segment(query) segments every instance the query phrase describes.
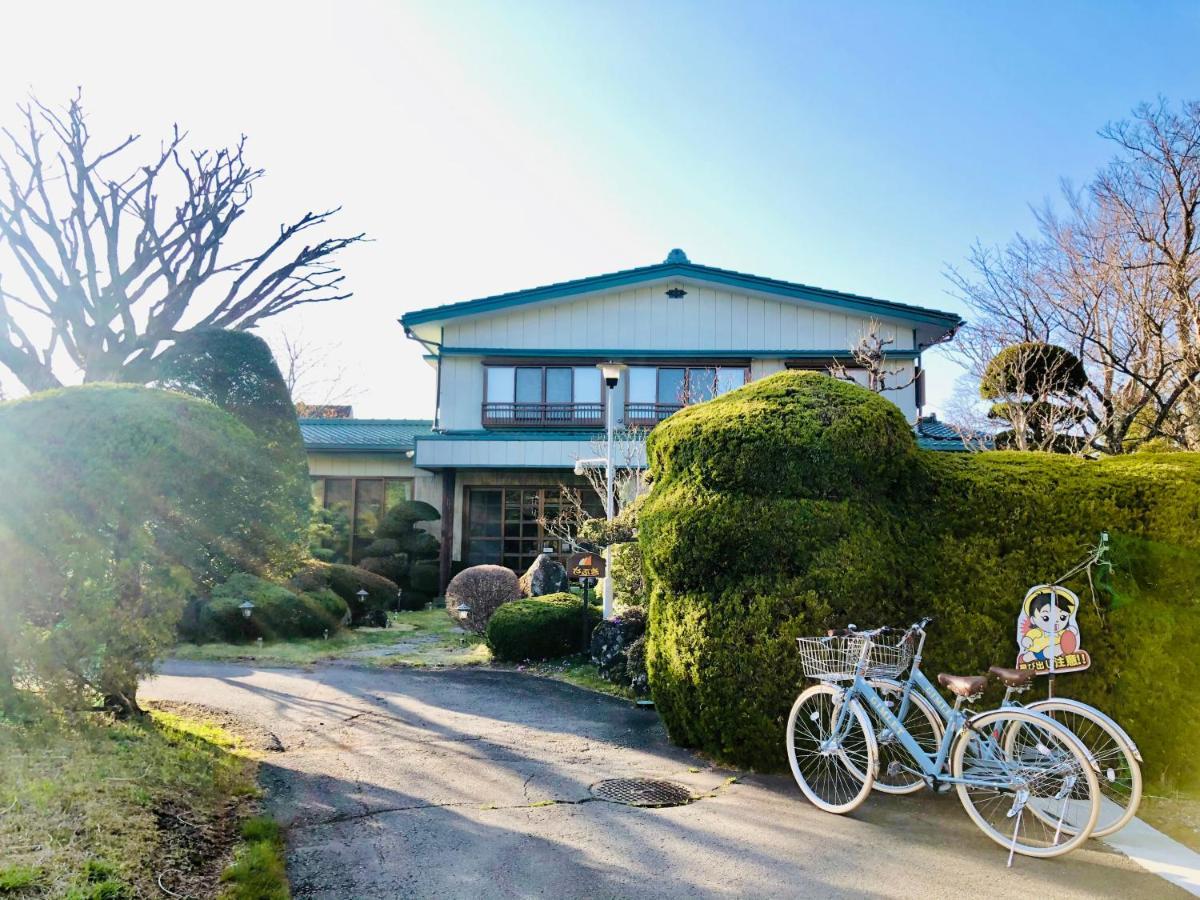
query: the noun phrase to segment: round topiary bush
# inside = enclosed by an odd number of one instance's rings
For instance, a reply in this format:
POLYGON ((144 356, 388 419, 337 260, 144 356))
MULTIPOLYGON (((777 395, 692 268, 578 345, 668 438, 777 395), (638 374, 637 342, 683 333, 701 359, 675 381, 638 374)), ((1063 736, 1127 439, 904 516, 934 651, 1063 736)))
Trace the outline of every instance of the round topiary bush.
MULTIPOLYGON (((487 643, 496 659, 513 662, 554 658, 578 652, 582 648, 584 627, 580 600, 573 595, 564 593, 534 599, 518 600, 504 604, 496 610, 487 626, 486 635, 487 643)), ((596 609, 588 607, 588 633, 600 618, 596 609)))
POLYGON ((937 617, 926 648, 926 669, 972 673, 1015 660, 1014 628, 1022 596, 1031 585, 1054 580, 1086 554, 1103 529, 1112 533, 1114 572, 1109 584, 1099 578, 1094 598, 1083 573, 1066 584, 1084 599, 1077 617, 1093 668, 1059 679, 1059 690, 1094 704, 1122 722, 1139 743, 1156 748, 1146 759, 1147 776, 1185 785, 1200 783, 1200 762, 1189 749, 1200 739, 1200 716, 1187 686, 1200 677, 1200 657, 1182 650, 1200 639, 1200 530, 1200 454, 1148 454, 1093 460, 1038 453, 949 454, 919 451, 900 411, 886 397, 815 373, 781 373, 672 416, 653 430, 647 440, 654 485, 640 513, 639 537, 649 589, 648 677, 657 707, 674 741, 762 771, 784 767, 784 724, 789 707, 805 681, 794 638, 838 625, 908 624, 924 614, 937 617))
POLYGON ((493 614, 503 605, 520 598, 521 594, 518 577, 509 568, 496 565, 480 565, 465 569, 453 577, 446 589, 445 602, 448 613, 466 629, 477 634, 483 634, 493 614), (456 608, 463 604, 470 608, 465 618, 460 616, 456 608))

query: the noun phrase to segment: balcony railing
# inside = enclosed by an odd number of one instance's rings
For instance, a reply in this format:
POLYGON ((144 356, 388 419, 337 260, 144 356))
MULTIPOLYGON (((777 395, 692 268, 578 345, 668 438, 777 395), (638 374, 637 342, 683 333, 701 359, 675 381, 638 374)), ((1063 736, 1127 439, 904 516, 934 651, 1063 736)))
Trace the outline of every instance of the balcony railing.
POLYGON ((652 426, 684 407, 680 404, 642 403, 627 403, 625 407, 625 425, 652 426))
POLYGON ((545 427, 604 426, 604 405, 600 403, 499 403, 485 402, 482 411, 482 422, 485 427, 545 427))

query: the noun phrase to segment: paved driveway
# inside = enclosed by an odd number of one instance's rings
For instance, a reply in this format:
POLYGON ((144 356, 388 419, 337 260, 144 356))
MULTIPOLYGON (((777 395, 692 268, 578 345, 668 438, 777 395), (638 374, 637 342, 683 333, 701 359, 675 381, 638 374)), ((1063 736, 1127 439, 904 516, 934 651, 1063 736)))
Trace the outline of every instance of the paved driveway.
POLYGON ((284 749, 271 754, 263 771, 270 809, 287 827, 289 871, 297 898, 494 897, 1005 897, 1166 897, 1187 895, 1098 843, 1054 862, 1019 859, 1006 870, 1004 852, 974 829, 954 796, 873 797, 851 817, 828 816, 807 803, 788 778, 728 772, 670 744, 656 716, 625 703, 556 682, 505 672, 481 670, 371 670, 333 666, 304 671, 174 662, 143 687, 143 696, 223 708, 276 734, 284 749), (707 796, 687 806, 646 811, 590 799, 589 786, 603 778, 637 775, 668 778, 707 796))

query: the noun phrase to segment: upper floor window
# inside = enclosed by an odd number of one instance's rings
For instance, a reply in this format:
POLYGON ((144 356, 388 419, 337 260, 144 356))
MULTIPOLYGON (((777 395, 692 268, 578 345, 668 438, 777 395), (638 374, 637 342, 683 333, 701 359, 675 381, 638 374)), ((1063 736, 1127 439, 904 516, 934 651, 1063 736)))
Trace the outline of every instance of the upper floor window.
POLYGON ((744 385, 748 379, 748 369, 742 366, 636 366, 629 369, 628 398, 625 417, 627 424, 654 424, 686 405, 708 400, 744 385))
POLYGON ((600 371, 593 366, 503 366, 485 365, 485 392, 483 408, 483 424, 491 426, 514 425, 594 425, 603 423, 602 379, 600 371))

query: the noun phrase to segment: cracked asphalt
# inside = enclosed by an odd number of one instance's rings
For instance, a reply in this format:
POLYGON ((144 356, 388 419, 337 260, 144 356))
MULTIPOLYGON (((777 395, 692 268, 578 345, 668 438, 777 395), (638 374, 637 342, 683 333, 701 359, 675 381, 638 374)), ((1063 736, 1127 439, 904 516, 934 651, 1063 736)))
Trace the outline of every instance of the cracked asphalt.
POLYGON ((283 751, 266 754, 262 775, 269 810, 286 828, 289 875, 297 898, 496 897, 614 898, 737 897, 975 897, 1051 896, 1055 898, 1188 896, 1097 841, 1059 861, 1018 860, 1006 870, 1004 852, 973 827, 954 796, 873 797, 852 816, 830 816, 809 805, 786 776, 746 774, 721 768, 669 743, 657 715, 616 699, 521 673, 473 669, 374 669, 328 666, 305 670, 175 661, 141 688, 145 699, 200 704, 225 711, 277 737, 283 751), (685 784, 698 799, 687 806, 645 810, 596 800, 588 789, 601 779, 644 776, 685 784))

